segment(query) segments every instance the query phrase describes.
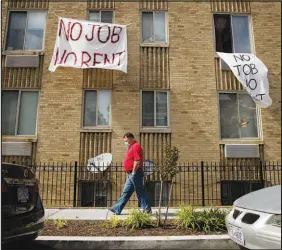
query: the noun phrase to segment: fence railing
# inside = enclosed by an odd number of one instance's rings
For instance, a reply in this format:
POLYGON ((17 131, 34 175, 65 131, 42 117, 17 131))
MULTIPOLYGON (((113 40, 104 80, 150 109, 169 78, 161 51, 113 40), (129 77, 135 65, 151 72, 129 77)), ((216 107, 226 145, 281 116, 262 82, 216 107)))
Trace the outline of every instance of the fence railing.
MULTIPOLYGON (((217 163, 211 163, 202 162, 194 164, 184 164, 179 166, 179 172, 175 175, 171 199, 171 206, 178 206, 181 204, 202 206, 211 205, 232 205, 233 201, 245 194, 266 187, 281 184, 281 163, 259 162, 256 164, 225 165, 217 163)), ((76 163, 71 164, 65 163, 59 163, 57 164, 38 164, 35 166, 37 178, 40 183, 40 194, 45 207, 108 207, 114 204, 119 198, 124 186, 127 176, 123 168, 122 164, 113 164, 107 168, 97 168, 90 170, 85 166, 80 166, 76 163)), ((160 185, 160 181, 157 173, 153 172, 145 176, 145 186, 152 206, 158 206, 160 185)), ((169 189, 171 181, 164 182, 162 197, 162 206, 166 205, 168 201, 169 189)), ((138 200, 135 193, 128 204, 130 206, 138 206, 138 200)))

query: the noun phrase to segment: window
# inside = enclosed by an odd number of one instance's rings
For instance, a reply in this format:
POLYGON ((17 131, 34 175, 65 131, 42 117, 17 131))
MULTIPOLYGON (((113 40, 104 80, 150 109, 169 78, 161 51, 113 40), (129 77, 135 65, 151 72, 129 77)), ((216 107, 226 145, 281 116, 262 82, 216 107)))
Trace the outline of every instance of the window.
POLYGON ((109 126, 110 124, 110 114, 111 96, 111 92, 108 90, 85 90, 84 95, 84 110, 83 125, 84 127, 105 126, 109 126))
POLYGON ((245 15, 238 15, 218 14, 214 14, 214 28, 215 36, 216 52, 235 53, 251 53, 251 43, 249 21, 249 16, 245 15))
POLYGON ((166 13, 164 12, 142 12, 142 42, 144 43, 163 42, 167 42, 167 38, 166 17, 166 13))
POLYGON ((168 127, 168 92, 162 91, 142 91, 142 126, 145 127, 168 127))
POLYGON ((80 198, 80 206, 83 207, 107 207, 107 199, 108 195, 107 195, 110 190, 110 184, 108 181, 96 180, 94 181, 81 181, 80 184, 80 191, 81 189, 80 198))
POLYGON ((256 105, 252 99, 248 94, 224 93, 220 94, 219 95, 220 117, 221 139, 236 138, 258 138, 257 114, 257 110, 256 105))
MULTIPOLYGON (((145 184, 145 188, 148 195, 148 198, 151 206, 154 207, 159 206, 159 197, 161 184, 160 181, 146 181, 145 184)), ((167 206, 168 202, 169 195, 169 191, 170 183, 168 182, 164 182, 163 184, 163 188, 162 197, 161 206, 167 206)))
POLYGON ((112 23, 113 21, 113 11, 93 11, 89 12, 89 20, 95 22, 108 23, 112 23))
POLYGON ((39 91, 30 91, 12 90, 10 91, 2 91, 2 135, 36 135, 37 115, 38 101, 39 91))
POLYGON ((6 50, 42 50, 43 48, 44 33, 46 20, 46 12, 22 11, 11 11, 9 17, 8 29, 7 36, 6 46, 6 50))

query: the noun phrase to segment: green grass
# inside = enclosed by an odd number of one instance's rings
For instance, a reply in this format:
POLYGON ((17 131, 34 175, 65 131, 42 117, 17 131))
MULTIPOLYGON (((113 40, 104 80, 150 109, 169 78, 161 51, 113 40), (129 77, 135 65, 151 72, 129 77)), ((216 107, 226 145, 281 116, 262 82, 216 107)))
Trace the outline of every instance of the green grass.
POLYGON ((177 227, 194 231, 199 231, 203 232, 207 234, 214 233, 219 233, 226 232, 225 219, 226 215, 230 212, 227 210, 222 210, 215 208, 205 209, 201 211, 195 211, 194 207, 188 206, 181 206, 176 216, 176 220, 175 220, 177 227))

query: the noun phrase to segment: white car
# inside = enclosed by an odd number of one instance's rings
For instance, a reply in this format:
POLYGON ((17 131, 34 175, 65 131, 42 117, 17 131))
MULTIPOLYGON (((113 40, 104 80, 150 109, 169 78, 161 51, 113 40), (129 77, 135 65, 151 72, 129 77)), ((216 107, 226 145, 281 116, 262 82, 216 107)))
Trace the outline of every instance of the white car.
POLYGON ((248 194, 241 197, 234 202, 232 211, 227 216, 225 221, 230 239, 237 243, 241 249, 281 249, 281 185, 278 185, 262 189, 248 194))

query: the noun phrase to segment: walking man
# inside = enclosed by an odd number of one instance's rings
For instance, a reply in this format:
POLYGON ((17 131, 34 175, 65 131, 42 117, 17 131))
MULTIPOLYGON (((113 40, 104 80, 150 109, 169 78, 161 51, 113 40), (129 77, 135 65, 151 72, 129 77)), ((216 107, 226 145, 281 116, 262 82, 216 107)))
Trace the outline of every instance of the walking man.
POLYGON ((152 213, 144 187, 143 155, 143 150, 139 143, 136 142, 132 133, 126 133, 123 138, 125 144, 128 148, 126 157, 124 161, 124 168, 128 175, 122 194, 120 198, 109 210, 113 213, 117 215, 121 214, 122 211, 132 195, 134 191, 136 192, 139 202, 143 211, 151 214, 152 213))

